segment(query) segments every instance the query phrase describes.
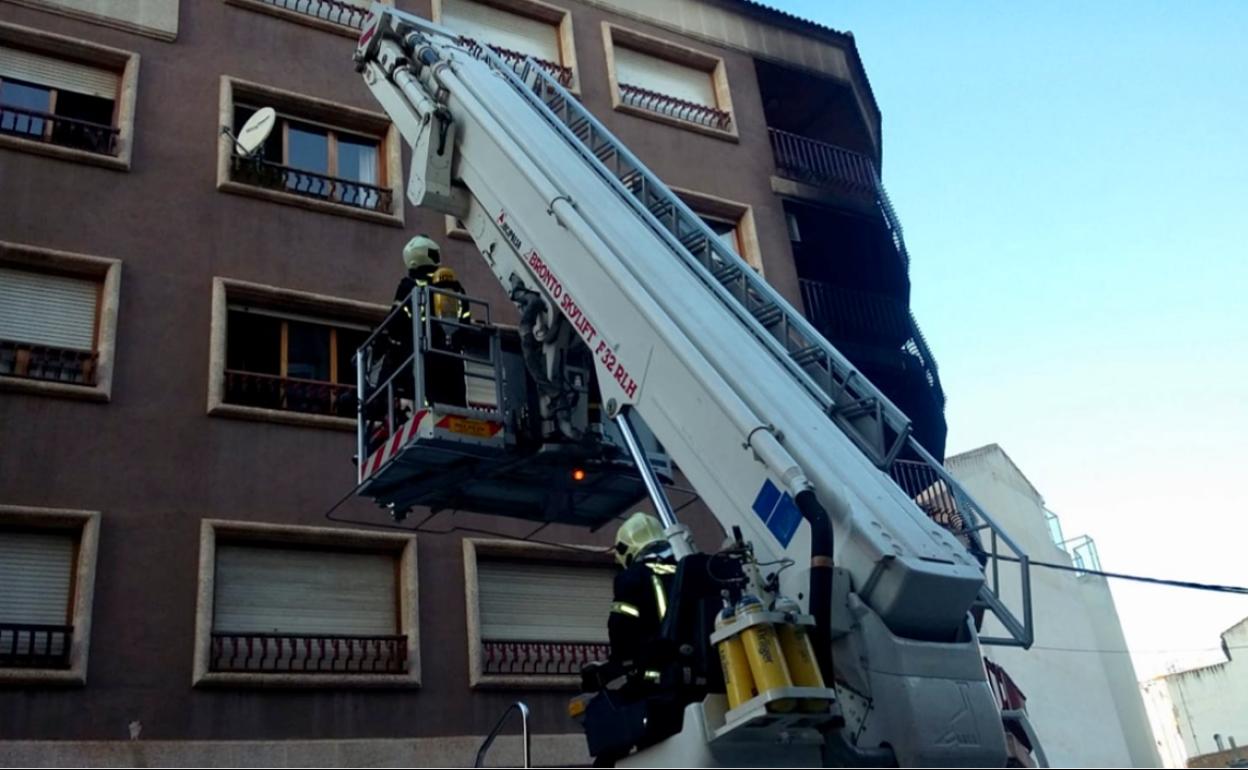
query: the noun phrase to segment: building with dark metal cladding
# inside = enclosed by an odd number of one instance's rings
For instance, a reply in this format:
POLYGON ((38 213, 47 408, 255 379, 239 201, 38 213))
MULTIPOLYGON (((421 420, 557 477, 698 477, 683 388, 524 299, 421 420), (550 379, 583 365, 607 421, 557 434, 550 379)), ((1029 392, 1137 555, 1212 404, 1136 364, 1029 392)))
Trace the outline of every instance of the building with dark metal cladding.
MULTIPOLYGON (((581 663, 603 652, 612 562, 601 554, 505 539, 529 535, 522 526, 461 513, 415 511, 403 532, 360 525, 384 520, 356 499, 331 510, 352 486, 352 350, 389 306, 405 241, 420 231, 437 238, 470 293, 489 299, 501 319, 515 318, 503 294, 453 221, 406 205, 402 143, 352 67, 353 40, 365 11, 349 0, 0 0, 0 742, 0 763, 149 764, 463 764, 508 703, 521 697, 533 707, 536 762, 583 761, 585 743, 563 707, 581 663), (240 164, 224 135, 262 106, 275 106, 280 120, 259 164, 240 164)), ((396 0, 406 10, 439 20, 502 51, 542 58, 598 116, 913 419, 917 436, 938 457, 944 449, 943 397, 934 361, 909 310, 908 257, 898 219, 879 182, 882 122, 852 36, 743 0, 396 0)), ((716 548, 723 534, 696 501, 684 510, 703 548, 716 548)), ((549 527, 533 540, 605 546, 612 536, 549 527)))

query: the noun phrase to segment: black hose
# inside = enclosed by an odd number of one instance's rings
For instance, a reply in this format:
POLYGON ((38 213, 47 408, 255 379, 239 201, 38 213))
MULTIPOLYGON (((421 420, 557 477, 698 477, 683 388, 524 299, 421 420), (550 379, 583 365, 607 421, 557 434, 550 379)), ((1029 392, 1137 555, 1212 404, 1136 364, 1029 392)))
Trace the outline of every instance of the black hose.
POLYGON ((803 490, 794 499, 799 511, 811 526, 810 603, 811 613, 815 620, 815 628, 813 637, 816 659, 823 674, 824 681, 830 683, 834 681, 834 674, 831 650, 831 625, 833 570, 833 532, 830 518, 811 490, 803 490))

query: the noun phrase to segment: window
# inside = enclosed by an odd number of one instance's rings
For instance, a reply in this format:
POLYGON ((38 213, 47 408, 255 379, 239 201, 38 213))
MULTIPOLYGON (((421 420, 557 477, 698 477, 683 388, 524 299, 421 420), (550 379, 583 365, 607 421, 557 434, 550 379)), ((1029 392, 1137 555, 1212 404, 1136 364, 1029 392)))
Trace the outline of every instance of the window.
POLYGON ((468 539, 464 541, 470 652, 470 680, 473 687, 576 687, 583 664, 608 657, 607 622, 612 600, 615 570, 613 562, 593 550, 580 554, 572 550, 505 541, 468 539))
POLYGON ((516 64, 529 56, 566 86, 573 88, 575 61, 570 14, 564 9, 531 0, 434 0, 434 21, 490 47, 504 58, 516 64))
POLYGON ((129 144, 134 105, 134 83, 137 78, 138 55, 12 25, 0 24, 0 145, 119 168, 129 168, 129 144))
POLYGON ((178 32, 179 0, 142 0, 138 2, 100 2, 96 0, 8 0, 49 12, 170 42, 175 40, 178 32))
POLYGON ((0 388, 21 390, 108 400, 111 389, 112 354, 114 348, 120 264, 115 261, 0 242, 0 388))
POLYGON ((605 22, 603 26, 613 106, 618 110, 723 137, 736 138, 724 63, 720 58, 692 49, 618 27, 605 22))
POLYGON ((227 322, 227 357, 225 373, 225 402, 248 406, 354 418, 355 369, 351 357, 369 335, 369 329, 361 325, 335 325, 281 315, 243 305, 229 307, 227 322))
POLYGON ((216 278, 214 283, 209 413, 349 429, 354 428, 356 377, 352 356, 386 314, 387 307, 216 278))
MULTIPOLYGON (((226 0, 231 4, 309 25, 355 37, 362 28, 373 0, 226 0)), ((380 0, 391 5, 393 0, 380 0)))
POLYGON ((0 593, 0 682, 84 684, 94 577, 99 514, 94 512, 0 506, 0 593))
POLYGON ((417 636, 415 537, 340 529, 283 526, 208 520, 201 529, 200 598, 195 669, 195 684, 267 683, 311 686, 346 684, 408 686, 420 684, 417 636))
POLYGON ((222 140, 218 188, 337 213, 346 213, 394 224, 402 224, 402 200, 397 187, 400 178, 398 136, 385 116, 224 78, 223 125, 236 133, 260 107, 271 106, 278 111, 278 120, 268 139, 253 158, 239 155, 227 137, 222 140))
POLYGON ((751 206, 733 201, 680 188, 672 188, 674 192, 705 222, 727 247, 743 259, 759 273, 763 272, 761 254, 751 206))

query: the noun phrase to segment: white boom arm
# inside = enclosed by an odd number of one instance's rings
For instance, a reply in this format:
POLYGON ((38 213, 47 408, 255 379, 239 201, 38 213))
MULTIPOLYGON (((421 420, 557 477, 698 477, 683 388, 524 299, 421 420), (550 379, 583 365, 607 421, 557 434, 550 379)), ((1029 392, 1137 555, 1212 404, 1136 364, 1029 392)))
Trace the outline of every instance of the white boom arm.
MULTIPOLYGON (((801 517, 829 515, 835 535, 834 562, 851 587, 834 609, 837 681, 866 699, 858 706, 842 704, 858 746, 890 745, 901 764, 1003 764, 1005 756, 1003 731, 968 614, 985 581, 981 566, 959 541, 935 523, 828 416, 828 407, 811 394, 749 318, 736 311, 662 231, 645 219, 569 134, 535 103, 533 89, 492 55, 419 18, 376 4, 360 39, 356 59, 365 81, 413 151, 408 195, 412 203, 460 217, 502 286, 537 291, 547 303, 547 325, 569 324, 592 353, 607 412, 631 411, 645 421, 726 531, 740 526, 762 562, 790 558, 800 566, 811 561, 811 529, 801 517)), ((809 568, 782 571, 782 593, 809 601, 809 568)))

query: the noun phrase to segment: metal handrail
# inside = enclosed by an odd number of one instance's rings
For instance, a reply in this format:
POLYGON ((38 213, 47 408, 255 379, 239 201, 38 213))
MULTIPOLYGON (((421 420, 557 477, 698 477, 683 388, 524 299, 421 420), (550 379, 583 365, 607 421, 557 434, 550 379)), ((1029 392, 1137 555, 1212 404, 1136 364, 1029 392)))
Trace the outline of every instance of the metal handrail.
POLYGON ((618 83, 621 101, 625 104, 720 130, 728 130, 731 123, 731 114, 723 110, 627 83, 618 83))
POLYGON ((368 12, 367 8, 339 0, 259 0, 267 5, 355 29, 361 29, 368 12))
POLYGON ((285 192, 296 195, 382 213, 391 213, 393 208, 393 193, 391 189, 354 180, 346 179, 283 165, 259 158, 249 158, 236 154, 231 157, 231 179, 242 183, 285 192))
POLYGON ((0 132, 47 143, 113 156, 117 154, 120 128, 67 117, 4 103, 0 108, 0 132), (66 141, 63 136, 59 142, 54 132, 57 126, 64 128, 68 134, 86 138, 85 142, 66 141), (33 130, 35 120, 48 124, 46 132, 42 124, 37 132, 33 130), (8 127, 4 126, 4 117, 10 115, 15 116, 8 127), (19 128, 20 118, 26 118, 26 129, 19 128))
POLYGON ((531 740, 528 725, 530 710, 526 703, 517 700, 508 706, 486 738, 477 753, 473 767, 480 768, 484 766, 485 757, 508 717, 513 710, 519 712, 521 717, 523 748, 523 767, 528 769, 531 765, 531 740))

